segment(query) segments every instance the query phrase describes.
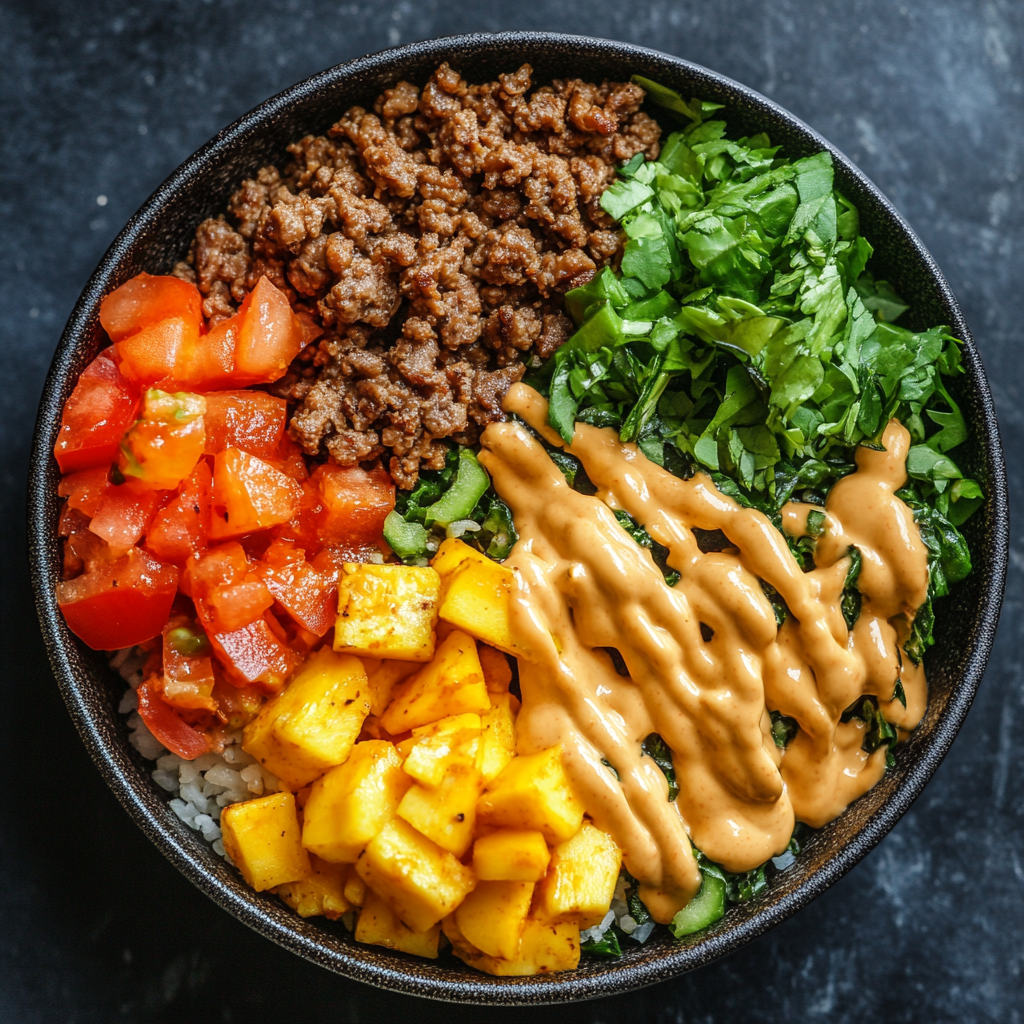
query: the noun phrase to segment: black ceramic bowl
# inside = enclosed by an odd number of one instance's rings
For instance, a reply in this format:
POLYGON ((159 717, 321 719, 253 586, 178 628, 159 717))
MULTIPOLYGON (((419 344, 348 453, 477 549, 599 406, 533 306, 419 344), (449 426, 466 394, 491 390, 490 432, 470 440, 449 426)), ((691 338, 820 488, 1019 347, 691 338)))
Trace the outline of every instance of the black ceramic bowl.
POLYGON ((957 303, 931 256, 885 197, 846 157, 803 123, 766 98, 714 72, 665 54, 622 43, 554 34, 510 33, 453 37, 411 45, 345 63, 302 82, 263 104, 226 129, 180 167, 126 225, 89 281, 62 336, 44 389, 33 446, 28 510, 33 578, 41 625, 58 682, 80 733, 103 776, 135 820, 171 862, 212 899, 267 938, 341 975, 410 994, 481 1004, 524 1004, 576 1000, 627 991, 678 975, 724 955, 785 919, 823 892, 874 847, 909 807, 947 752, 970 706, 993 643, 1007 564, 1008 514, 1004 464, 992 401, 979 356, 957 303), (835 161, 837 185, 860 209, 864 233, 875 245, 874 271, 891 281, 912 306, 905 320, 911 328, 946 323, 963 342, 966 372, 953 387, 970 426, 971 441, 960 465, 982 482, 989 500, 967 527, 976 569, 938 608, 937 643, 927 659, 931 693, 925 721, 896 754, 897 764, 878 785, 812 839, 794 866, 772 878, 767 891, 698 935, 677 943, 663 932, 641 947, 629 943, 621 960, 585 959, 576 972, 528 978, 494 978, 469 970, 448 953, 433 962, 355 943, 339 924, 300 919, 272 896, 255 893, 168 809, 166 796, 150 778, 151 767, 129 745, 124 721, 115 710, 125 687, 99 655, 84 648, 69 632, 53 598, 61 566, 57 465, 51 455, 62 408, 80 371, 104 344, 97 313, 102 296, 140 271, 166 272, 186 253, 198 221, 224 209, 232 189, 266 162, 281 162, 286 144, 308 133, 323 133, 353 102, 369 106, 382 89, 402 77, 422 84, 441 61, 448 61, 470 81, 486 81, 529 61, 539 83, 554 77, 627 79, 636 72, 681 92, 726 104, 724 114, 734 135, 764 130, 794 158, 827 148, 835 161))

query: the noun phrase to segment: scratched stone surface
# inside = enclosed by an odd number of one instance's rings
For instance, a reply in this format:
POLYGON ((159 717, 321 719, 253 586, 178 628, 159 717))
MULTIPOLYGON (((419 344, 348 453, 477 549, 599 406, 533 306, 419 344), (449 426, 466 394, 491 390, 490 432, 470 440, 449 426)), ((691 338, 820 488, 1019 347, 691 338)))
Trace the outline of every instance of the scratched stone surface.
POLYGON ((1008 456, 1013 501, 1021 508, 1024 456, 1024 6, 1015 0, 846 0, 842 3, 740 0, 542 0, 520 5, 485 0, 220 2, 4 0, 0 7, 0 334, 6 381, 0 392, 3 669, 0 673, 0 1019, 13 1022, 374 1021, 414 1016, 456 1022, 723 1022, 830 1021, 1016 1022, 1024 1014, 1024 763, 1017 740, 1024 725, 1022 539, 1014 533, 1010 580, 997 647, 978 699, 950 755, 915 806, 872 855, 812 906, 735 955, 699 972, 636 994, 568 1007, 491 1011, 414 1002, 337 978, 273 946, 218 909, 171 868, 128 819, 87 758, 57 695, 31 607, 23 525, 27 454, 37 400, 54 346, 80 289, 119 227, 178 163, 246 109, 314 71, 389 45, 469 30, 535 29, 589 32, 663 49, 717 69, 770 95, 834 141, 891 197, 934 253, 967 312, 992 382, 1008 456))

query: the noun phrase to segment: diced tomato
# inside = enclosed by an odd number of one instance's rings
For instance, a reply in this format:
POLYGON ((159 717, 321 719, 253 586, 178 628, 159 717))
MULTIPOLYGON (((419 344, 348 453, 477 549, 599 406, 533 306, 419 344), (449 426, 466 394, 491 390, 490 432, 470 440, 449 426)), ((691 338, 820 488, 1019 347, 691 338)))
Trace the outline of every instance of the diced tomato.
POLYGON ((268 463, 237 448, 229 448, 215 456, 214 469, 214 506, 211 518, 210 536, 215 540, 238 536, 287 522, 298 512, 302 492, 299 485, 268 463))
POLYGON ((151 325, 115 344, 116 356, 121 373, 138 387, 154 386, 174 389, 185 386, 185 366, 198 346, 200 335, 200 321, 177 316, 151 325))
POLYGON ((193 347, 184 351, 176 371, 176 379, 182 387, 203 391, 234 386, 234 357, 240 325, 238 314, 217 324, 206 334, 201 334, 193 347))
POLYGON ((119 485, 109 485, 90 524, 91 531, 115 548, 126 549, 137 543, 142 537, 153 520, 165 493, 144 486, 133 480, 119 485))
POLYGON ((134 420, 139 400, 138 394, 114 363, 111 348, 100 353, 82 373, 63 410, 61 426, 53 452, 63 474, 101 465, 108 466, 117 459, 120 440, 134 420))
POLYGON ((282 377, 292 361, 302 349, 304 342, 304 329, 293 312, 287 297, 264 276, 260 278, 255 287, 246 297, 239 310, 241 323, 235 352, 234 378, 236 385, 241 385, 275 381, 282 377))
POLYGON ((189 710, 216 711, 216 703, 211 696, 215 681, 211 656, 212 648, 203 629, 187 616, 174 614, 164 626, 162 650, 163 676, 158 685, 161 697, 173 706, 189 710))
POLYGON ((205 442, 204 412, 206 399, 199 395, 181 392, 172 395, 154 388, 145 393, 140 417, 126 435, 122 443, 118 465, 123 475, 137 480, 146 487, 165 490, 175 489, 192 471, 202 454, 205 442))
POLYGON ((219 632, 228 632, 239 629, 258 619, 273 605, 274 599, 264 582, 259 579, 253 579, 235 584, 210 589, 203 599, 212 627, 219 632))
POLYGON ((210 589, 242 582, 249 571, 249 564, 245 551, 238 542, 229 542, 210 549, 203 554, 191 557, 186 564, 181 583, 182 591, 198 602, 210 589))
POLYGON ((82 513, 66 504, 59 520, 59 535, 66 538, 64 549, 64 578, 69 579, 91 569, 97 563, 103 561, 111 561, 125 553, 120 549, 113 549, 89 528, 90 520, 82 513))
POLYGON ((256 687, 242 685, 236 686, 218 679, 214 687, 213 697, 217 705, 216 715, 230 729, 240 729, 249 723, 256 715, 265 699, 263 692, 256 687))
POLYGON ((112 341, 117 342, 161 321, 179 316, 200 323, 202 319, 202 298, 195 285, 173 276, 156 276, 140 273, 105 297, 100 305, 100 322, 112 341))
POLYGON ((133 548, 124 555, 112 561, 98 562, 83 575, 57 584, 57 599, 70 629, 90 647, 99 650, 114 650, 135 645, 159 635, 167 619, 177 590, 178 570, 159 561, 140 549, 133 548))
POLYGON ((282 541, 275 541, 265 553, 263 562, 258 563, 255 570, 275 599, 302 628, 319 637, 323 636, 334 623, 337 612, 337 577, 332 573, 320 573, 306 561, 301 551, 282 541))
POLYGON ((242 685, 252 684, 267 692, 275 693, 282 689, 286 680, 302 659, 302 654, 286 645, 263 617, 235 631, 220 633, 211 631, 211 627, 204 622, 216 656, 231 679, 242 685))
POLYGON ((89 469, 83 470, 64 476, 58 486, 58 496, 67 498, 67 505, 82 512, 85 516, 92 517, 97 511, 107 489, 109 481, 109 466, 99 466, 89 469))
POLYGON ((184 720, 179 713, 161 698, 151 681, 145 681, 137 690, 139 714, 154 737, 172 752, 186 760, 192 760, 209 751, 210 747, 207 737, 184 720))
POLYGON ((181 565, 192 555, 206 549, 212 498, 212 472, 207 460, 200 460, 190 476, 181 483, 174 499, 158 511, 146 534, 145 547, 161 560, 181 565))
POLYGON ((206 393, 206 412, 204 418, 206 433, 205 453, 214 455, 228 448, 234 447, 265 460, 277 460, 280 456, 287 411, 287 401, 262 392, 234 390, 206 393))
POLYGON ((317 484, 324 508, 318 523, 321 544, 330 544, 377 540, 382 536, 383 522, 395 506, 395 487, 390 475, 379 465, 368 471, 358 467, 341 467, 329 464, 318 467, 311 479, 317 484))
POLYGON ((284 473, 300 484, 309 477, 309 470, 301 448, 286 433, 282 438, 277 454, 271 461, 284 473))

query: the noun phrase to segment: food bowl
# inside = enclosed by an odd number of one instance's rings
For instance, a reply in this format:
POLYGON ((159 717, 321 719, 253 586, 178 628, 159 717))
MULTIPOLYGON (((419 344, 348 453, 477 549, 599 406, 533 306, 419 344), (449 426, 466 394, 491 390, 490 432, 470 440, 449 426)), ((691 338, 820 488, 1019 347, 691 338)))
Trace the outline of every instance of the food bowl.
POLYGON ((203 892, 252 928, 286 948, 341 975, 403 993, 478 1004, 541 1004, 617 994, 671 978, 725 955, 795 913, 850 870, 896 824, 937 768, 966 716, 991 650, 1001 604, 1008 553, 1008 504, 1004 462, 990 390, 968 326, 936 263, 888 200, 842 153, 795 117, 763 96, 719 74, 669 55, 620 42, 546 33, 506 33, 457 36, 401 47, 339 65, 290 88, 236 121, 178 168, 122 230, 86 286, 63 333, 46 381, 33 442, 28 510, 31 565, 37 607, 50 659, 69 710, 101 773, 130 814, 168 859, 203 892), (324 132, 351 103, 370 104, 383 88, 402 78, 422 83, 445 60, 471 81, 490 80, 529 61, 539 83, 557 76, 623 80, 640 73, 683 94, 723 103, 732 135, 764 131, 794 159, 827 148, 834 160, 837 187, 859 207, 863 232, 876 247, 872 267, 911 303, 906 324, 914 329, 945 322, 962 341, 965 372, 951 387, 972 431, 960 464, 983 485, 988 501, 964 528, 976 568, 938 607, 935 646, 928 656, 930 696, 927 714, 881 782, 810 839, 792 867, 773 874, 766 890, 707 929, 678 942, 662 929, 643 946, 629 942, 620 959, 585 958, 576 972, 528 977, 490 977, 473 971, 446 952, 433 962, 355 942, 339 923, 301 919, 270 894, 257 894, 193 831, 178 819, 150 774, 152 767, 129 744, 125 720, 116 710, 125 686, 100 653, 90 651, 70 633, 57 607, 54 591, 61 569, 57 464, 51 455, 63 406, 79 374, 104 343, 98 317, 101 297, 140 271, 166 272, 186 254, 197 223, 225 208, 233 188, 262 165, 280 160, 287 144, 305 134, 324 132))

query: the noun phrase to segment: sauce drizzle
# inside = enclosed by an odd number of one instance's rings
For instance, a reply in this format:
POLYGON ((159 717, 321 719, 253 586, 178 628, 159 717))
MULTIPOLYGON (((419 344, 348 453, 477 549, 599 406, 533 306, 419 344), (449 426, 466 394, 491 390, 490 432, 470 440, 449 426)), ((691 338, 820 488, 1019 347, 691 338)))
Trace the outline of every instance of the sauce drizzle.
MULTIPOLYGON (((738 505, 701 472, 685 482, 658 466, 612 431, 577 423, 569 452, 581 461, 598 494, 576 493, 527 427, 514 421, 488 425, 479 458, 513 513, 519 538, 506 564, 517 573, 509 620, 520 654, 523 706, 516 725, 521 754, 562 744, 565 767, 594 822, 614 837, 655 921, 667 923, 701 886, 690 841, 729 871, 747 871, 786 849, 796 818, 816 827, 831 820, 881 778, 886 751, 864 752, 864 722, 840 722, 843 711, 865 694, 874 694, 885 717, 905 731, 915 727, 924 713, 928 692, 923 669, 900 657, 898 648, 928 590, 927 554, 909 508, 894 493, 904 482, 909 433, 894 419, 883 434, 884 451, 857 448, 857 471, 834 484, 823 509, 826 529, 816 542, 814 570, 802 572, 783 536, 763 513, 738 505), (682 578, 670 588, 648 550, 635 543, 614 517, 623 508, 669 551, 667 562, 682 578), (861 615, 849 631, 840 606, 852 545, 861 551, 861 615), (672 749, 679 794, 670 804, 664 775, 640 745, 656 731, 672 749), (783 752, 773 743, 770 710, 795 718, 801 728, 783 752), (722 531, 731 547, 706 554, 699 549, 694 529, 722 531), (790 611, 780 628, 759 580, 774 586, 790 611), (907 708, 893 698, 897 679, 903 682, 907 708), (629 676, 621 676, 608 649, 618 652, 629 676)), ((554 446, 564 442, 547 424, 547 402, 536 392, 520 383, 511 388, 503 405, 554 446)), ((795 537, 806 533, 811 505, 788 503, 782 511, 784 529, 795 537)))

